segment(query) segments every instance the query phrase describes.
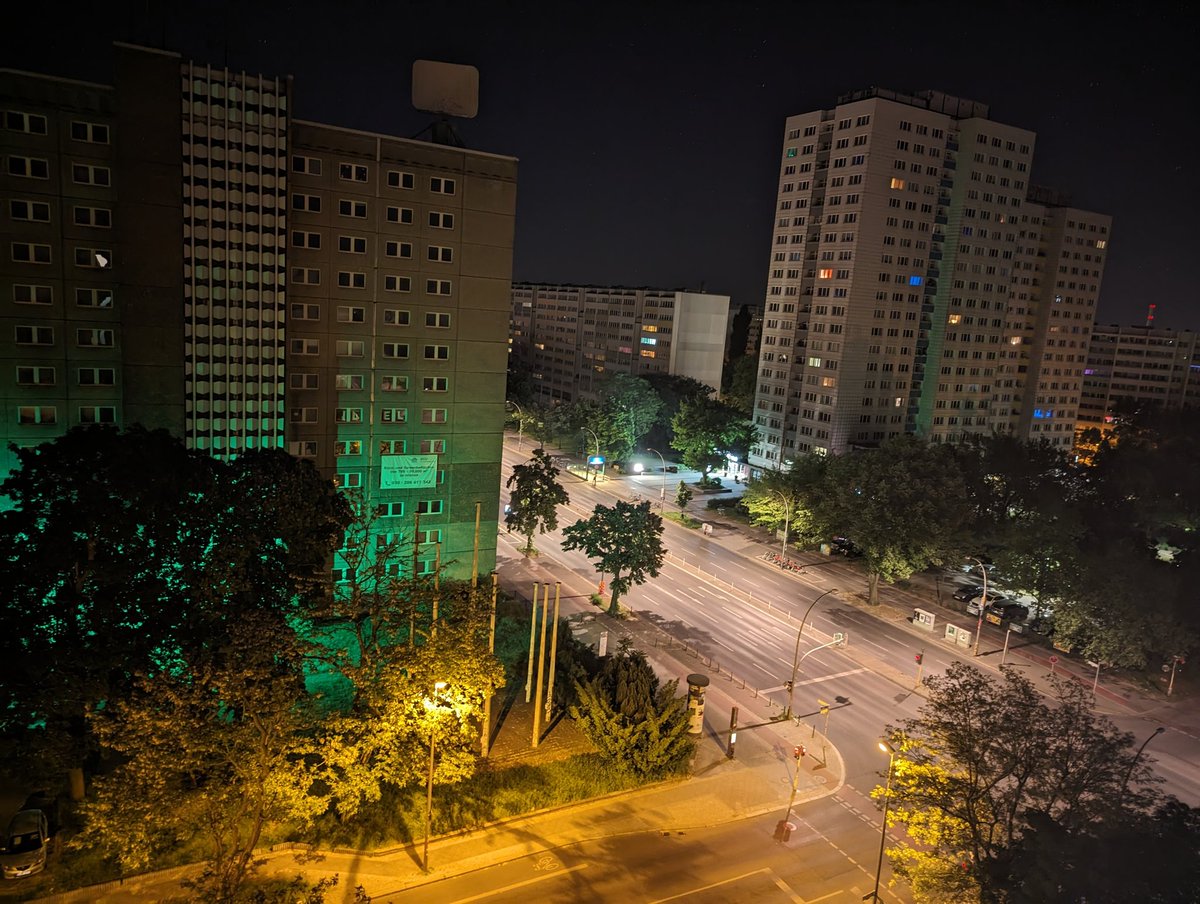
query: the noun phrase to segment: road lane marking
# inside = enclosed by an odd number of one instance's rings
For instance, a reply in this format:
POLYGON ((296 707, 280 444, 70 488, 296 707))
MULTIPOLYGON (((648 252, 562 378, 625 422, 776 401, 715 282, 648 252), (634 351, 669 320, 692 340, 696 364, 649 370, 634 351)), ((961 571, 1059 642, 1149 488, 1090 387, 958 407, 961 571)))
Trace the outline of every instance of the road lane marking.
POLYGON ((457 899, 460 904, 481 900, 543 881, 556 878, 588 867, 587 862, 560 870, 548 872, 543 875, 512 884, 468 897, 457 899))
POLYGON ((869 671, 866 667, 857 668, 824 676, 811 678, 796 682, 795 686, 809 685, 816 683, 840 678, 869 671))

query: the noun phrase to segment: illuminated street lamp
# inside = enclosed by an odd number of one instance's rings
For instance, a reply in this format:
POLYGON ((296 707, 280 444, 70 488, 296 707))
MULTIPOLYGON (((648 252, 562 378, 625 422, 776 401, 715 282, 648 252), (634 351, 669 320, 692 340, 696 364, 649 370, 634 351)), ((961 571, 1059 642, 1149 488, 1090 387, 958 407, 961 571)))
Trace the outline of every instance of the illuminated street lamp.
POLYGON ((787 543, 792 512, 792 499, 781 491, 775 490, 768 490, 772 495, 776 496, 783 502, 785 509, 785 522, 781 547, 781 559, 780 564, 781 568, 786 567, 787 554, 786 553, 787 543))
POLYGON ((524 417, 522 408, 515 402, 510 400, 506 404, 512 405, 518 411, 518 450, 522 450, 523 436, 523 421, 524 417))
POLYGON ((665 464, 665 459, 661 452, 647 447, 647 451, 658 455, 662 466, 663 480, 662 486, 660 489, 660 515, 664 511, 665 501, 665 496, 667 485, 667 472, 665 464))
POLYGON ((595 475, 593 482, 598 485, 598 480, 600 461, 600 448, 597 434, 591 428, 583 427, 581 431, 585 431, 591 435, 595 444, 595 456, 596 462, 594 470, 595 475))
POLYGON ((977 558, 971 557, 974 562, 978 565, 983 577, 982 593, 979 602, 979 613, 974 645, 973 656, 978 657, 979 653, 981 631, 987 604, 988 580, 988 572, 981 560, 977 558))
MULTIPOLYGON (((431 831, 432 804, 435 757, 436 736, 432 721, 430 727, 430 750, 427 783, 427 794, 425 816, 425 826, 422 861, 424 873, 429 873, 429 842, 431 831)), ((425 708, 431 715, 442 707, 437 699, 432 700, 427 697, 423 700, 425 708)), ((446 682, 436 682, 434 686, 435 697, 447 686, 446 682)))
POLYGON ((886 841, 887 819, 890 794, 890 788, 893 772, 896 749, 888 742, 881 739, 878 743, 878 748, 889 756, 889 764, 885 789, 881 836, 874 887, 871 897, 874 902, 879 902, 879 889, 883 858, 886 841))

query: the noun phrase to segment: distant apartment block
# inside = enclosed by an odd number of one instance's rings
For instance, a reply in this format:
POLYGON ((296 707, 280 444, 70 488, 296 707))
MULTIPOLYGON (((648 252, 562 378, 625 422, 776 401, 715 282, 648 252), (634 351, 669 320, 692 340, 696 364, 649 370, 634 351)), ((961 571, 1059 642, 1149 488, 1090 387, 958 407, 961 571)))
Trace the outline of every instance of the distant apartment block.
POLYGON ((572 286, 514 282, 511 295, 510 352, 513 365, 522 368, 531 376, 535 394, 545 404, 597 397, 607 376, 619 373, 638 375, 661 373, 690 377, 719 390, 729 318, 729 296, 647 288, 572 286))
POLYGON ((1029 185, 1035 134, 991 120, 985 105, 932 92, 911 96, 872 88, 841 98, 835 108, 788 117, 784 129, 755 406, 760 439, 750 458, 752 468, 785 468, 799 453, 827 454, 876 445, 891 436, 916 433, 934 442, 953 442, 968 435, 1003 431, 1069 448, 1112 223, 1108 217, 1071 207, 1066 198, 1029 185))
POLYGON ((1093 329, 1084 376, 1077 423, 1078 431, 1096 428, 1104 432, 1110 429, 1113 416, 1122 407, 1148 404, 1169 409, 1200 407, 1200 333, 1134 326, 1096 325, 1093 329))
POLYGON ((481 509, 480 571, 494 568, 516 176, 513 158, 296 120, 291 115, 293 82, 217 69, 154 50, 117 44, 114 85, 107 86, 0 69, 0 405, 0 442, 35 446, 77 424, 134 424, 167 428, 193 448, 228 457, 255 448, 285 448, 367 499, 384 534, 409 533, 420 514, 421 569, 429 571, 438 555, 456 577, 468 574, 473 552, 477 502, 481 509))

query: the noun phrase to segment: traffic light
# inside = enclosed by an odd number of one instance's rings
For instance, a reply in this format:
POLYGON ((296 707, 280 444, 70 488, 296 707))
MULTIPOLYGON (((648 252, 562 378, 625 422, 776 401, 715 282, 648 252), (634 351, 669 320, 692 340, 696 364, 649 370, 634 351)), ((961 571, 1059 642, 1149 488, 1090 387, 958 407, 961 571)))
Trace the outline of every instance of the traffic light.
POLYGON ((914 657, 916 664, 920 665, 923 661, 923 653, 917 653, 914 657))
POLYGON ((806 755, 806 748, 802 745, 798 745, 794 747, 794 757, 798 760, 806 755))

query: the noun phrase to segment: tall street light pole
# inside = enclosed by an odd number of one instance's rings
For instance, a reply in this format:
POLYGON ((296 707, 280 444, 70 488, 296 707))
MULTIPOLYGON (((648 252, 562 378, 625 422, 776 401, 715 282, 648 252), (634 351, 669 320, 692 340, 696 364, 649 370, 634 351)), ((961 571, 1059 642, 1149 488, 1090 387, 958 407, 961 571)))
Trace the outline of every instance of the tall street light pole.
POLYGON ((883 858, 886 841, 887 819, 890 797, 890 788, 893 772, 894 762, 896 751, 894 747, 886 741, 881 740, 878 744, 880 750, 888 754, 889 758, 889 763, 885 791, 880 843, 874 887, 871 900, 879 902, 879 889, 883 858))
POLYGON ((1125 774, 1118 799, 1118 803, 1123 802, 1125 793, 1133 772, 1145 749, 1149 742, 1159 735, 1165 732, 1165 727, 1159 725, 1154 732, 1143 741, 1125 774))
POLYGON ((975 635, 973 656, 978 657, 979 653, 981 631, 987 604, 988 578, 987 570, 980 559, 971 557, 977 564, 983 577, 982 593, 979 602, 979 613, 975 635))
POLYGON ((515 402, 510 400, 506 404, 511 404, 518 412, 518 450, 522 450, 523 438, 523 421, 524 417, 522 408, 515 402))
MULTIPOLYGON (((595 445, 595 456, 598 460, 600 456, 598 436, 593 429, 587 427, 584 427, 581 429, 592 435, 595 445)), ((599 464, 598 462, 595 469, 594 484, 598 485, 599 464)))
POLYGON ((776 496, 783 502, 785 510, 785 522, 783 536, 783 541, 781 545, 781 568, 785 567, 787 557, 786 552, 791 516, 791 499, 780 491, 771 490, 772 495, 776 496))
POLYGON ((818 602, 826 596, 836 591, 836 587, 822 593, 814 599, 806 611, 797 634, 791 678, 787 685, 788 695, 788 700, 785 712, 785 719, 791 718, 793 703, 793 691, 800 660, 799 651, 802 635, 809 616, 818 602))
POLYGON ((659 456, 662 468, 663 480, 662 486, 660 489, 660 515, 664 511, 665 501, 665 496, 667 484, 667 473, 665 465, 665 459, 661 453, 654 449, 647 448, 647 452, 653 452, 659 456))
MULTIPOLYGON (((425 828, 423 845, 422 864, 424 873, 429 873, 429 843, 431 831, 432 802, 435 761, 436 734, 433 721, 430 725, 430 749, 427 782, 427 794, 425 814, 425 828)), ((425 709, 432 714, 440 705, 436 698, 437 694, 446 687, 446 682, 436 682, 434 686, 435 699, 424 698, 425 709)))

